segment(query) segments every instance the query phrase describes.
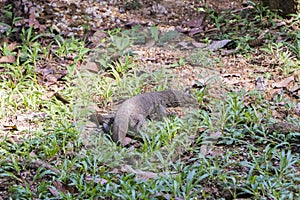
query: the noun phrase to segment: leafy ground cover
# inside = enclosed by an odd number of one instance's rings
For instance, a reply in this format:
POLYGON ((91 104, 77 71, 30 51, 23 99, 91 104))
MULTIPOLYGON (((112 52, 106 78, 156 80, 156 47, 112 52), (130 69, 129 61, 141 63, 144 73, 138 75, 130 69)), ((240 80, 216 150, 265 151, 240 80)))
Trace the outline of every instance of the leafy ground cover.
MULTIPOLYGON (((1 126, 0 153, 0 195, 2 199, 235 199, 239 198, 258 199, 300 199, 299 123, 299 36, 299 15, 286 20, 258 4, 251 2, 245 7, 224 9, 218 2, 210 1, 206 4, 188 5, 182 10, 194 11, 182 13, 173 2, 174 13, 169 15, 168 5, 133 1, 119 3, 130 18, 133 14, 146 21, 151 21, 151 17, 162 22, 154 25, 142 23, 112 23, 108 30, 99 30, 86 22, 84 29, 63 29, 62 23, 52 28, 47 24, 48 17, 57 20, 53 15, 41 14, 37 17, 29 14, 29 26, 13 13, 13 4, 2 4, 0 29, 2 33, 0 61, 1 106, 0 121, 1 126), (91 114, 109 114, 115 111, 122 100, 143 92, 163 90, 168 88, 188 89, 197 99, 200 105, 196 108, 177 108, 171 111, 178 114, 160 121, 149 121, 143 133, 127 147, 121 147, 112 142, 110 136, 102 130, 101 125, 90 121, 91 114), (195 20, 184 20, 195 15, 195 20), (90 33, 80 34, 91 29, 90 33)), ((72 13, 76 13, 76 4, 65 4, 58 0, 56 9, 61 10, 69 5, 72 13)), ((95 21, 99 13, 91 11, 88 22, 95 21)), ((102 11, 113 10, 119 7, 105 4, 102 11)), ((68 11, 64 15, 61 19, 68 18, 68 11)))

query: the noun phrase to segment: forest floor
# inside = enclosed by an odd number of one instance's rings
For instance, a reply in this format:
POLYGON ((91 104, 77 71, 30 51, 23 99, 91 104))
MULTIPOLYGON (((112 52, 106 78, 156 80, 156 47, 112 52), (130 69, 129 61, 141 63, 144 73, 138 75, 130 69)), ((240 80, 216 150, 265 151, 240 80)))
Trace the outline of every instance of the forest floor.
POLYGON ((1 47, 0 55, 1 107, 3 111, 0 115, 1 140, 0 155, 0 199, 16 198, 33 199, 108 199, 235 199, 239 198, 262 199, 299 199, 300 154, 299 150, 300 128, 300 84, 300 43, 299 14, 286 20, 257 3, 225 0, 219 1, 145 1, 41 0, 12 1, 0 1, 1 12, 0 17, 1 47), (170 88, 190 91, 199 101, 199 108, 175 108, 177 115, 159 122, 150 121, 141 139, 133 138, 130 144, 124 148, 114 144, 101 128, 102 117, 115 112, 122 100, 144 92, 165 90, 170 88), (96 113, 98 121, 90 122, 87 117, 96 113))

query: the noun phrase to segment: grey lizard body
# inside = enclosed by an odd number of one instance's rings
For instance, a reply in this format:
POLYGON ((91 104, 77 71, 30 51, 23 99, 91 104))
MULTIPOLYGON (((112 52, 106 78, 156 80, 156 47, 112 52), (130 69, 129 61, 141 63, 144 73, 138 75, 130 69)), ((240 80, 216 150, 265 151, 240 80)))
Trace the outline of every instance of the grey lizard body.
POLYGON ((197 100, 190 95, 180 91, 176 90, 164 90, 166 91, 152 92, 146 93, 135 96, 126 100, 120 107, 116 113, 113 125, 112 138, 114 142, 120 142, 124 147, 125 143, 125 138, 127 133, 129 129, 139 130, 142 126, 146 124, 146 119, 155 116, 159 118, 165 117, 167 114, 166 107, 173 107, 189 105, 193 105, 197 104, 197 100))

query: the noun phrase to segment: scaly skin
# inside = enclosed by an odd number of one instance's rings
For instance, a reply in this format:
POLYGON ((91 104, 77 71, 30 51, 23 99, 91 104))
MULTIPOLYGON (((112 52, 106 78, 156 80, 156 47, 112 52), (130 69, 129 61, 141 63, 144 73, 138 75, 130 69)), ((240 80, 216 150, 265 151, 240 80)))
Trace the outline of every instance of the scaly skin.
POLYGON ((158 117, 163 117, 167 115, 166 108, 169 107, 174 107, 195 104, 197 103, 196 99, 190 95, 180 91, 176 90, 164 90, 166 91, 152 92, 146 93, 135 96, 126 100, 120 107, 116 113, 113 125, 112 139, 116 142, 120 142, 124 147, 125 143, 125 138, 129 128, 132 128, 138 130, 144 125, 146 124, 146 119, 155 114, 160 116, 158 117))

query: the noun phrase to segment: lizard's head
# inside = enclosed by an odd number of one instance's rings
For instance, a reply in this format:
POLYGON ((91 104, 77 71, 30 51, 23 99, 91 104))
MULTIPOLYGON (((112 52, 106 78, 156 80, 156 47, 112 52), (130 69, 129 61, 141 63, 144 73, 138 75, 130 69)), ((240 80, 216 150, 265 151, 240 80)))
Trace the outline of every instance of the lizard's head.
POLYGON ((176 90, 173 91, 173 92, 179 104, 183 104, 188 105, 186 104, 193 105, 194 105, 198 103, 197 99, 190 94, 180 91, 176 90))

